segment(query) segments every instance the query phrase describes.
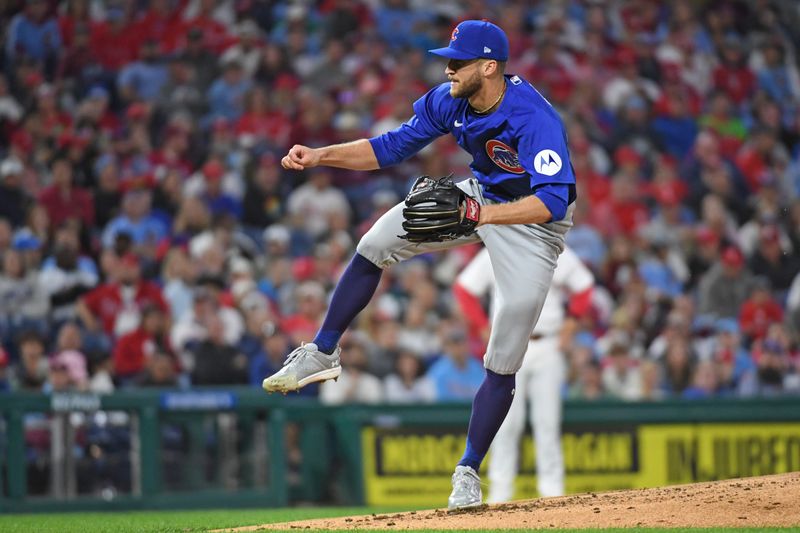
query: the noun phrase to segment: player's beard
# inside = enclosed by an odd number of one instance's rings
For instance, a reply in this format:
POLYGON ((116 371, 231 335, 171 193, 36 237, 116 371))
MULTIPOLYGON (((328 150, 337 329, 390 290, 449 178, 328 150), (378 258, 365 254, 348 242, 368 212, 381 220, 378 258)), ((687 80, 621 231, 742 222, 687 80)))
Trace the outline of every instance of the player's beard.
POLYGON ((451 82, 451 87, 450 92, 452 97, 457 98, 464 98, 468 99, 477 93, 482 88, 482 79, 479 73, 476 71, 469 78, 454 85, 451 82))

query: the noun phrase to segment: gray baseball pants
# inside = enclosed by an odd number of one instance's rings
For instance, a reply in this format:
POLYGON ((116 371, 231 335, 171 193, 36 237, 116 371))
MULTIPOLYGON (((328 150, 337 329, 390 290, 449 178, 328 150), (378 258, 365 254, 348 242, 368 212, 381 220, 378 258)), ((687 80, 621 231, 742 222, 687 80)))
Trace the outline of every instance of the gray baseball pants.
MULTIPOLYGON (((488 250, 496 280, 491 332, 484 360, 484 367, 498 374, 514 374, 520 369, 532 331, 538 319, 550 285, 558 256, 564 248, 564 235, 571 225, 572 205, 564 221, 537 225, 485 225, 478 228, 475 234, 447 242, 414 244, 397 236, 405 233, 402 228, 404 203, 400 202, 381 217, 363 237, 357 247, 357 252, 379 267, 384 268, 417 255, 482 241, 488 250)), ((498 203, 484 197, 482 188, 476 179, 472 178, 458 183, 459 188, 474 198, 482 205, 498 203)))

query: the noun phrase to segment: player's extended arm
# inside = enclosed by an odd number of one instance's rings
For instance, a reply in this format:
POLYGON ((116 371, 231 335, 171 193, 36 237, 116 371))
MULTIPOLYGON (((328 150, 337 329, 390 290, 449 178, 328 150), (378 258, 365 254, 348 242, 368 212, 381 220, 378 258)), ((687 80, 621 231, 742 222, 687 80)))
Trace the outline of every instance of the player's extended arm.
POLYGON ((356 170, 374 170, 380 167, 371 144, 366 138, 350 142, 317 148, 312 148, 301 145, 294 145, 289 151, 287 155, 282 158, 281 163, 283 168, 293 170, 300 170, 317 166, 326 166, 356 170))
POLYGON ((552 218, 552 214, 545 204, 537 196, 531 195, 516 201, 508 203, 485 205, 481 207, 478 226, 486 224, 540 224, 549 222, 552 218))
POLYGON ((284 169, 301 170, 319 165, 356 170, 373 170, 398 163, 414 154, 438 137, 445 134, 448 130, 442 126, 438 111, 431 111, 439 108, 442 95, 449 93, 448 87, 444 84, 438 88, 432 90, 413 104, 415 113, 410 119, 393 130, 369 139, 360 139, 355 141, 318 148, 311 148, 301 145, 294 145, 280 162, 284 169))

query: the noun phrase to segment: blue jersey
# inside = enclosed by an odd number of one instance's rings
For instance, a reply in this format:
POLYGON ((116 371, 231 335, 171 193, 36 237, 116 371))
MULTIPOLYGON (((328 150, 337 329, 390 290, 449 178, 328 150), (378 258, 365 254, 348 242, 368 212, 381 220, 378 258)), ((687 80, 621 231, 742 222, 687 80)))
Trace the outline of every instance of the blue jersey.
POLYGON ((569 158, 565 128, 556 111, 532 85, 518 76, 506 76, 506 93, 497 110, 487 115, 478 115, 472 111, 466 99, 451 97, 449 81, 437 86, 414 103, 414 116, 398 128, 369 140, 381 167, 395 164, 411 156, 441 135, 451 133, 461 147, 472 155, 471 170, 482 186, 486 197, 501 202, 507 202, 532 194, 548 184, 568 185, 567 204, 575 200, 575 176, 569 158))

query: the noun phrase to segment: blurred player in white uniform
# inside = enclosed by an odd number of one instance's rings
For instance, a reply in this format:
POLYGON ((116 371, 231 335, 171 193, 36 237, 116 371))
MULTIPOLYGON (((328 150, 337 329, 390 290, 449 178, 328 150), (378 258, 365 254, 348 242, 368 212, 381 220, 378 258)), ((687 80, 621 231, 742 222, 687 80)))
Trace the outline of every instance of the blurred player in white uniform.
MULTIPOLYGON (((594 279, 593 275, 572 250, 567 247, 558 259, 551 286, 538 321, 533 331, 521 368, 518 372, 514 397, 510 410, 491 445, 488 474, 490 485, 489 504, 511 501, 514 490, 514 480, 518 472, 520 442, 525 426, 526 403, 531 403, 529 415, 535 441, 538 493, 543 497, 564 495, 564 466, 560 435, 562 413, 561 394, 568 367, 561 349, 561 334, 567 314, 567 300, 570 315, 583 316, 590 309, 594 279)), ((482 249, 457 278, 454 291, 460 306, 472 330, 484 333, 489 323, 480 301, 494 285, 494 274, 487 249, 482 249)))

